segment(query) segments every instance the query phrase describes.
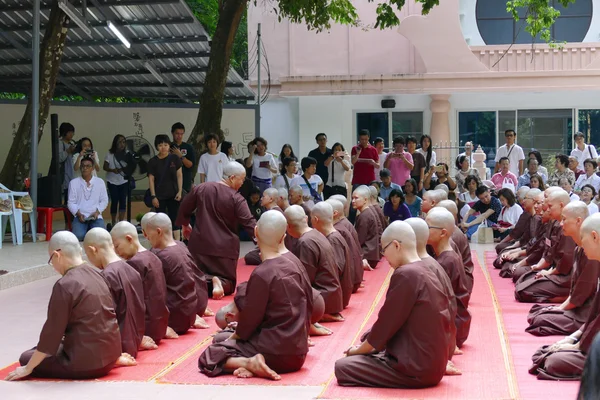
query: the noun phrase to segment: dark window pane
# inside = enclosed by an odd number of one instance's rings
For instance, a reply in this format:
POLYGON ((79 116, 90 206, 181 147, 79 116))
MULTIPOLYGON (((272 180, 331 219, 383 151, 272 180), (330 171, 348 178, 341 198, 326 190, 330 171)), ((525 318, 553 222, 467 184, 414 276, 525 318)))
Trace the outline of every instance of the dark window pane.
POLYGON ((525 151, 534 148, 542 154, 544 161, 544 165, 549 169, 549 173, 554 161, 554 156, 559 153, 569 154, 572 147, 572 109, 550 109, 546 110, 518 110, 518 144, 523 147, 525 151))
POLYGON ((554 8, 561 12, 561 16, 568 15, 587 16, 591 17, 592 13, 592 0, 578 0, 570 4, 566 8, 561 5, 559 1, 554 0, 554 8))
POLYGON ((480 33, 485 43, 489 45, 508 44, 513 42, 513 20, 509 19, 504 20, 478 20, 478 25, 480 33))
POLYGON ((392 138, 401 135, 405 137, 409 135, 415 136, 418 140, 423 132, 423 112, 392 112, 392 138))
POLYGON ((553 28, 554 30, 554 39, 558 41, 575 42, 581 42, 585 37, 588 31, 591 21, 591 17, 571 17, 569 18, 558 18, 555 23, 553 28))
POLYGON ((389 119, 387 111, 382 113, 357 113, 357 126, 356 139, 358 142, 358 134, 363 129, 369 130, 371 143, 375 138, 379 137, 383 138, 385 143, 385 147, 389 148, 389 119))
POLYGON ((476 7, 476 14, 477 18, 497 18, 510 17, 510 15, 507 11, 506 1, 502 0, 478 0, 476 7))
POLYGON ((585 136, 585 143, 591 143, 597 145, 600 143, 600 110, 579 110, 579 116, 578 114, 579 124, 579 131, 583 132, 585 136))
POLYGON ((472 141, 475 149, 480 145, 487 156, 486 163, 488 167, 493 168, 495 163, 494 159, 496 151, 496 112, 492 111, 484 112, 459 112, 459 135, 460 147, 462 148, 467 141, 472 141))

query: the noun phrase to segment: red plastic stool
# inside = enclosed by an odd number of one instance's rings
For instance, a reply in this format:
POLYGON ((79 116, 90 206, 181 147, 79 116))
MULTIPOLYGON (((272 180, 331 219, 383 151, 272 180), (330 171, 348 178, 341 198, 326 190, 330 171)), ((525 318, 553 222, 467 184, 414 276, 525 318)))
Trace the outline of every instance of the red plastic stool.
POLYGON ((70 232, 72 229, 72 218, 69 211, 67 207, 37 207, 37 233, 46 232, 46 241, 49 241, 53 233, 53 212, 62 212, 66 213, 67 217, 67 225, 70 232), (44 229, 44 223, 45 225, 45 230, 44 229))

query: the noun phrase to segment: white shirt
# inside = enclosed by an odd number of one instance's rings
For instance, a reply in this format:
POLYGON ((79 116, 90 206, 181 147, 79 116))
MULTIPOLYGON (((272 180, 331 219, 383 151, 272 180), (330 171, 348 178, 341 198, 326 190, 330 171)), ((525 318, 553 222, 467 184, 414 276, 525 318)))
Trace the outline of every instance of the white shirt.
POLYGON ((583 151, 580 150, 576 147, 572 150, 570 155, 577 158, 579 163, 579 167, 582 168, 584 167, 584 160, 592 158, 590 159, 597 160, 598 156, 596 149, 593 145, 588 145, 586 144, 583 151), (590 154, 591 151, 591 156, 590 154))
POLYGON ((522 148, 516 144, 512 144, 511 148, 507 148, 507 144, 501 146, 498 150, 495 158, 495 162, 499 162, 500 158, 504 157, 508 157, 510 162, 509 170, 518 177, 522 174, 519 173, 519 161, 526 159, 522 148))
MULTIPOLYGON (((99 160, 97 152, 94 151, 94 162, 95 164, 92 172, 92 176, 96 177, 97 175, 96 166, 98 165, 99 167, 99 160)), ((75 166, 77 159, 78 158, 80 153, 76 153, 72 155, 72 163, 73 167, 75 166)), ((81 172, 81 168, 78 172, 80 173, 81 172)), ((82 158, 83 160, 83 155, 82 158)))
MULTIPOLYGON (((303 191, 303 197, 312 197, 311 192, 303 176, 296 176, 290 183, 290 187, 298 185, 298 186, 302 187, 303 191)), ((318 192, 319 185, 323 184, 322 178, 318 175, 314 174, 308 181, 315 192, 318 192)), ((310 208, 315 203, 311 200, 306 202, 310 208)))
POLYGON ((86 219, 97 211, 101 212, 97 219, 102 219, 102 213, 106 208, 108 204, 108 197, 105 182, 101 179, 93 176, 88 184, 82 177, 76 177, 69 184, 68 210, 75 216, 79 211, 86 219))
POLYGON ((523 211, 520 205, 516 204, 511 207, 504 207, 498 219, 500 221, 504 221, 511 224, 514 229, 514 225, 515 226, 523 211))
MULTIPOLYGON (((379 179, 380 170, 384 168, 384 164, 388 154, 389 153, 383 152, 380 154, 379 155, 379 160, 378 162, 380 166, 380 168, 376 168, 374 169, 375 175, 375 180, 379 180, 380 178, 379 179)), ((327 185, 329 186, 333 186, 334 185, 330 185, 329 180, 328 181, 327 185)), ((336 185, 337 183, 337 178, 336 180, 336 185)))
MULTIPOLYGON (((121 169, 127 166, 127 163, 124 161, 119 162, 114 154, 109 152, 105 157, 104 161, 108 163, 110 169, 121 169)), ((118 186, 127 183, 127 182, 122 174, 118 173, 110 172, 106 172, 106 180, 107 182, 118 186)))
POLYGON ((229 161, 228 156, 221 152, 217 152, 219 153, 212 155, 208 153, 203 154, 200 158, 198 169, 198 173, 206 175, 205 182, 221 182, 223 173, 223 168, 229 161))
MULTIPOLYGON (((432 150, 432 156, 429 165, 432 166, 436 166, 437 162, 437 159, 435 151, 432 150)), ((427 161, 427 152, 423 151, 422 147, 416 150, 416 151, 423 155, 423 156, 427 161)))
POLYGON ((599 212, 599 208, 598 207, 594 202, 589 202, 591 203, 587 206, 589 211, 589 215, 591 215, 595 213, 599 212))
POLYGON ((272 179, 273 174, 269 168, 264 167, 260 167, 261 163, 268 163, 269 166, 274 169, 277 169, 278 166, 272 154, 266 152, 264 156, 260 156, 256 154, 253 155, 253 165, 252 176, 261 179, 272 179))
POLYGON ((572 192, 570 194, 570 198, 571 202, 575 201, 579 201, 580 199, 580 197, 576 194, 572 192))
POLYGON ((580 175, 575 184, 574 189, 574 190, 579 191, 580 191, 583 186, 588 184, 592 186, 593 186, 597 193, 600 192, 600 177, 595 174, 597 173, 593 173, 591 177, 588 178, 586 174, 584 174, 580 175))
MULTIPOLYGON (((286 186, 286 182, 284 178, 284 175, 279 175, 275 180, 274 184, 273 186, 278 189, 283 188, 287 190, 289 190, 290 189, 286 186)), ((292 178, 285 176, 287 177, 287 181, 290 188, 292 185, 292 180, 299 176, 295 174, 292 178)))
MULTIPOLYGON (((326 185, 331 187, 336 186, 346 187, 345 178, 345 170, 342 164, 344 164, 349 168, 351 168, 351 165, 349 161, 343 158, 341 163, 335 159, 333 159, 328 167, 328 180, 326 185)), ((385 159, 386 153, 384 153, 380 156, 379 163, 383 167, 382 156, 384 161, 385 159)), ((376 169, 376 180, 380 179, 379 178, 379 173, 376 169)))

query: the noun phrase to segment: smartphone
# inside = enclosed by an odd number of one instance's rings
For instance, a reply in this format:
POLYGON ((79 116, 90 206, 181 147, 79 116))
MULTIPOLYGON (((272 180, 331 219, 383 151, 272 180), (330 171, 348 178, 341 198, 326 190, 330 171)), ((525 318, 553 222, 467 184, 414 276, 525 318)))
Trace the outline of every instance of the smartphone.
POLYGON ((443 166, 439 165, 441 166, 436 166, 435 169, 436 172, 443 172, 444 170, 444 166, 443 166))

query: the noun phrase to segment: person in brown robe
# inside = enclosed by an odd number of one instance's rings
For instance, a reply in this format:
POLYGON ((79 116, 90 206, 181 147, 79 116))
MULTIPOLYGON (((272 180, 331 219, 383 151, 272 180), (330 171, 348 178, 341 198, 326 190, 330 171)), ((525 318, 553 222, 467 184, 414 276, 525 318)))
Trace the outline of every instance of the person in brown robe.
POLYGON ((124 261, 115 253, 112 239, 109 232, 102 228, 92 228, 85 236, 83 243, 84 251, 91 264, 100 269, 103 276, 107 282, 115 304, 115 310, 121 336, 122 352, 126 353, 135 358, 140 348, 145 350, 158 348, 151 338, 144 336, 145 326, 145 317, 144 290, 141 276, 136 270, 124 261))
POLYGON ((550 306, 534 305, 528 316, 529 327, 525 331, 537 336, 560 335, 569 335, 581 327, 588 317, 590 307, 596 292, 600 270, 600 262, 588 259, 584 253, 581 243, 580 229, 583 222, 589 215, 587 205, 580 201, 570 202, 562 211, 562 225, 564 234, 572 238, 577 245, 574 252, 574 259, 573 272, 569 296, 560 306, 550 306))
POLYGON ((176 225, 183 227, 183 234, 189 241, 189 247, 198 267, 206 275, 208 287, 213 299, 219 299, 234 292, 237 280, 237 262, 239 257, 240 241, 238 233, 238 226, 242 226, 252 238, 256 222, 249 209, 246 201, 238 191, 245 179, 246 171, 242 165, 236 162, 230 162, 223 166, 223 179, 219 182, 206 182, 197 186, 184 198, 179 209, 176 225), (193 231, 189 224, 190 219, 195 211, 196 221, 193 231))
POLYGON ((208 298, 208 290, 204 274, 197 266, 187 247, 183 243, 174 240, 170 231, 171 221, 165 213, 158 213, 148 222, 147 231, 147 237, 152 246, 152 251, 161 261, 167 289, 167 307, 170 313, 168 325, 179 335, 186 333, 190 328, 205 329, 210 327, 202 317, 207 310, 208 298))
POLYGON ((333 212, 333 219, 334 227, 344 238, 349 248, 351 257, 350 264, 353 277, 352 279, 353 283, 352 293, 356 293, 361 286, 363 280, 364 272, 362 265, 363 256, 357 232, 352 224, 344 215, 344 204, 337 200, 330 198, 326 202, 332 206, 333 212))
POLYGON ((470 294, 467 288, 467 280, 465 271, 460 257, 452 248, 450 243, 452 232, 456 227, 453 215, 445 209, 440 207, 435 207, 427 215, 426 222, 429 227, 429 235, 428 242, 433 248, 437 256, 436 260, 444 268, 450 279, 457 303, 457 314, 455 319, 456 329, 456 344, 460 349, 468 337, 471 323, 471 315, 468 309, 470 294))
MULTIPOLYGON (((471 293, 473 289, 474 279, 473 277, 474 265, 471 254, 471 249, 466 234, 459 229, 454 229, 451 238, 450 244, 457 254, 461 257, 465 270, 468 293, 471 293)), ((442 200, 436 204, 436 207, 441 207, 447 209, 454 217, 457 225, 458 223, 458 208, 455 202, 450 200, 442 200)))
POLYGON ((525 186, 519 189, 517 196, 519 202, 524 212, 522 213, 514 227, 507 236, 502 239, 495 247, 496 253, 499 255, 508 248, 518 247, 520 243, 525 242, 529 239, 528 235, 530 222, 533 214, 533 201, 531 197, 527 198, 527 193, 531 189, 525 186), (531 212, 528 212, 527 207, 529 205, 531 212))
MULTIPOLYGON (((587 354, 594 338, 600 331, 600 293, 596 292, 588 317, 584 325, 579 330, 549 346, 543 346, 536 351, 532 357, 533 364, 528 371, 532 374, 536 374, 538 379, 553 380, 580 380, 587 354)), ((600 261, 600 214, 596 213, 586 218, 582 225, 580 233, 582 246, 586 256, 589 260, 600 261)), ((600 279, 597 284, 600 285, 600 279)))
POLYGON ((292 205, 284 213, 288 223, 287 233, 298 239, 293 253, 304 265, 312 286, 321 292, 325 303, 325 314, 322 321, 332 322, 345 320, 340 313, 343 309, 343 295, 333 249, 327 239, 319 232, 309 227, 306 214, 300 206, 292 205))
POLYGON ((343 301, 343 307, 346 308, 349 303, 353 288, 353 273, 351 264, 352 260, 349 247, 341 233, 336 230, 333 225, 333 209, 330 204, 323 202, 319 202, 312 208, 312 222, 313 228, 325 236, 331 245, 333 250, 337 267, 339 281, 341 285, 343 301))
MULTIPOLYGON (((277 204, 277 199, 279 195, 278 189, 274 188, 267 188, 263 193, 261 199, 261 205, 266 211, 271 210, 275 210, 283 213, 283 211, 277 204)), ((244 256, 245 263, 248 265, 259 265, 261 261, 259 248, 257 247, 249 252, 244 256)))
POLYGON ((156 214, 157 213, 153 212, 150 211, 143 215, 143 216, 140 222, 140 225, 142 229, 142 233, 147 240, 147 236, 146 231, 147 225, 151 218, 153 218, 156 214))
POLYGON ((456 324, 454 323, 457 313, 457 303, 449 276, 447 274, 441 265, 432 257, 428 253, 426 249, 429 235, 429 228, 426 222, 420 218, 410 218, 404 221, 409 224, 415 233, 418 255, 425 264, 434 274, 438 280, 444 293, 448 299, 450 317, 453 322, 449 327, 448 333, 447 331, 449 348, 448 349, 449 359, 446 372, 446 375, 458 375, 463 374, 451 361, 454 354, 462 354, 462 351, 456 347, 456 324))
POLYGON ((383 212, 383 210, 379 203, 378 190, 373 186, 368 186, 370 194, 370 206, 372 206, 374 210, 377 214, 378 219, 379 217, 382 234, 384 229, 388 226, 388 222, 383 212))
POLYGON ((308 223, 309 227, 312 227, 311 208, 304 200, 302 186, 296 185, 289 188, 289 201, 290 205, 297 205, 303 208, 304 211, 308 218, 308 223))
POLYGON ((555 223, 549 238, 546 242, 546 248, 542 259, 535 265, 531 267, 531 271, 520 277, 515 286, 515 299, 521 302, 529 302, 542 303, 546 302, 559 303, 564 301, 569 295, 575 245, 573 238, 564 235, 560 222, 562 218, 562 210, 570 201, 569 194, 563 190, 551 192, 548 197, 548 212, 555 223))
POLYGON ((54 234, 48 244, 49 263, 62 277, 54 284, 48 306, 48 316, 41 331, 39 341, 36 347, 23 353, 19 360, 20 366, 8 374, 6 380, 16 380, 31 376, 41 378, 64 379, 93 379, 107 375, 121 356, 121 340, 112 297, 104 278, 92 267, 83 261, 79 241, 72 232, 61 231, 54 234))
POLYGON ((394 269, 384 303, 379 313, 378 318, 360 345, 350 347, 346 352, 346 357, 335 362, 335 373, 339 386, 363 386, 397 388, 423 388, 437 385, 444 375, 447 367, 449 346, 447 333, 453 322, 450 315, 447 295, 443 292, 437 278, 419 257, 416 248, 416 236, 409 224, 403 221, 394 221, 386 230, 382 236, 382 245, 386 258, 394 269))
POLYGON ((136 227, 127 221, 121 221, 114 226, 110 232, 116 254, 123 259, 139 273, 142 279, 144 291, 144 302, 146 310, 145 319, 145 329, 144 334, 153 339, 157 346, 163 338, 178 338, 174 330, 168 327, 169 313, 167 306, 167 291, 165 278, 162 268, 162 262, 155 254, 147 250, 140 244, 136 227))
POLYGON ((232 373, 238 377, 244 378, 255 376, 276 380, 281 379, 280 374, 299 370, 304 363, 308 349, 308 336, 310 321, 309 304, 312 300, 312 291, 309 283, 303 275, 301 262, 293 262, 279 253, 279 248, 284 239, 287 225, 286 219, 280 212, 268 211, 261 216, 256 228, 256 236, 263 261, 252 273, 246 287, 243 310, 240 314, 235 332, 229 339, 219 343, 212 343, 199 357, 198 364, 200 371, 210 377, 225 373, 232 373))
POLYGON ((355 189, 352 195, 352 206, 361 213, 356 216, 355 227, 363 253, 363 268, 366 270, 372 270, 376 267, 381 258, 381 242, 380 240, 383 229, 379 217, 374 209, 375 207, 370 206, 370 192, 367 186, 362 185, 355 189))

